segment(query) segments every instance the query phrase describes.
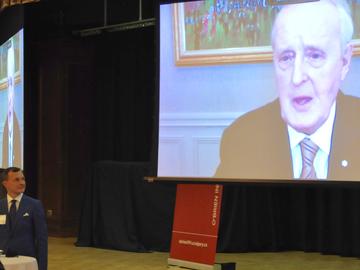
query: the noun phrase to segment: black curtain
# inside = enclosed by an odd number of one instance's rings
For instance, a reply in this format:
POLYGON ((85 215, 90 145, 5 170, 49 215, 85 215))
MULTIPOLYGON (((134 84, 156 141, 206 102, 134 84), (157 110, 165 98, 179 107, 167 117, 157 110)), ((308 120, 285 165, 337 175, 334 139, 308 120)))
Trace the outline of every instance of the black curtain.
POLYGON ((92 176, 86 188, 85 197, 82 209, 78 239, 76 244, 79 246, 90 246, 131 251, 143 252, 151 250, 166 251, 169 249, 176 189, 174 185, 162 185, 150 184, 144 181, 144 176, 149 174, 151 170, 151 164, 142 162, 127 162, 101 161, 95 163, 92 169, 92 176))
POLYGON ((330 184, 317 185, 264 185, 226 186, 224 193, 223 211, 220 228, 219 250, 232 252, 239 251, 272 251, 299 250, 311 252, 321 252, 325 254, 336 254, 346 256, 360 256, 360 236, 359 232, 360 204, 360 186, 356 184, 330 184))
MULTIPOLYGON (((316 184, 312 185, 270 184, 259 184, 240 183, 224 185, 221 220, 219 231, 218 252, 286 251, 291 250, 360 257, 360 186, 356 184, 316 184)), ((92 177, 88 184, 82 211, 77 245, 99 247, 141 252, 150 250, 169 251, 176 187, 176 183, 147 183, 143 178, 151 172, 151 164, 138 162, 132 163, 124 162, 105 161, 95 163, 92 170, 92 177)))
POLYGON ((154 111, 155 91, 155 67, 154 28, 150 27, 128 31, 117 32, 101 35, 89 41, 96 42, 95 74, 97 78, 94 110, 94 121, 95 147, 94 160, 135 161, 149 161, 153 142, 154 111))

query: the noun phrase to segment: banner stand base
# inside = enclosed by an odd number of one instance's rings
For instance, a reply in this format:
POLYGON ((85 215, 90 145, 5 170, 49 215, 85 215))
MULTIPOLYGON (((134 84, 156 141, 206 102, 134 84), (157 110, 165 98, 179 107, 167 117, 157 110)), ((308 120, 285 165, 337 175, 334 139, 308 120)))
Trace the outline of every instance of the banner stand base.
POLYGON ((236 263, 234 262, 229 262, 227 263, 215 263, 215 265, 220 265, 220 268, 217 269, 226 270, 236 270, 236 263))
POLYGON ((168 258, 168 269, 177 269, 182 268, 198 270, 221 270, 221 265, 210 265, 204 264, 188 261, 171 258, 168 258))
POLYGON ((237 265, 233 262, 227 263, 216 263, 213 265, 209 265, 192 262, 188 261, 170 258, 168 258, 168 269, 175 270, 183 269, 200 270, 235 270, 237 265))

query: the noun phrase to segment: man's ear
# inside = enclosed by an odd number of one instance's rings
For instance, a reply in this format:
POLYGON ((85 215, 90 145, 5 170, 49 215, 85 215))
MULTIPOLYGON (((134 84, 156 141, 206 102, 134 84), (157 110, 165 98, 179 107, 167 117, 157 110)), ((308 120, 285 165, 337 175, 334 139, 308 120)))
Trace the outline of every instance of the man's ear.
POLYGON ((341 74, 341 80, 344 80, 350 68, 350 65, 352 57, 353 49, 353 45, 349 43, 348 43, 345 48, 343 54, 342 58, 343 64, 341 74))

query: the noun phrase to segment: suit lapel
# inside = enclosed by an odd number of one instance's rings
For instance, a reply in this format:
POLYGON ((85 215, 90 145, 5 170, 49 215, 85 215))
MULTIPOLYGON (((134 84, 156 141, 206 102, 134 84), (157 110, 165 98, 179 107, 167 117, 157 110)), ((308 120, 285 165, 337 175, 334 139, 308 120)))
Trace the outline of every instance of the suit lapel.
POLYGON ((293 179, 292 160, 291 152, 287 128, 287 126, 281 117, 281 114, 279 100, 275 100, 277 101, 272 104, 273 108, 268 112, 272 120, 268 131, 265 135, 269 137, 269 151, 263 154, 270 155, 266 158, 271 166, 271 170, 270 175, 274 176, 278 176, 279 179, 293 179))
POLYGON ((335 120, 332 137, 332 144, 329 162, 329 168, 328 179, 343 180, 359 180, 359 174, 358 169, 360 165, 358 161, 357 162, 360 150, 360 126, 358 118, 360 114, 360 103, 358 99, 346 96, 340 92, 337 99, 336 112, 335 120))
POLYGON ((281 138, 279 142, 277 150, 278 150, 278 155, 277 159, 279 160, 280 167, 283 171, 284 172, 280 175, 284 175, 286 179, 292 179, 293 177, 293 171, 292 158, 290 145, 287 127, 282 121, 282 125, 281 130, 283 131, 279 137, 281 138))
POLYGON ((20 202, 19 207, 17 211, 15 220, 14 225, 12 228, 12 233, 14 232, 21 218, 22 218, 24 214, 27 209, 27 198, 25 194, 24 193, 20 202))

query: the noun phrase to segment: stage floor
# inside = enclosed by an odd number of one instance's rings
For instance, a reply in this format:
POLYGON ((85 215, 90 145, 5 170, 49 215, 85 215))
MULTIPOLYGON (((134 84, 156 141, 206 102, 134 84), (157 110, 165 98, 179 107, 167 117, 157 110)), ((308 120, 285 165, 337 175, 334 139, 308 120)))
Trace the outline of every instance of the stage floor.
MULTIPOLYGON (((135 270, 163 270, 167 268, 167 263, 168 253, 155 252, 153 253, 138 253, 92 248, 77 247, 74 245, 76 238, 59 238, 49 237, 49 270, 114 270, 118 269, 135 270)), ((360 259, 356 258, 345 258, 338 256, 323 255, 316 253, 292 252, 279 252, 277 253, 247 253, 217 254, 217 262, 236 262, 236 270, 338 270, 342 269, 351 270, 360 270, 360 259)))

